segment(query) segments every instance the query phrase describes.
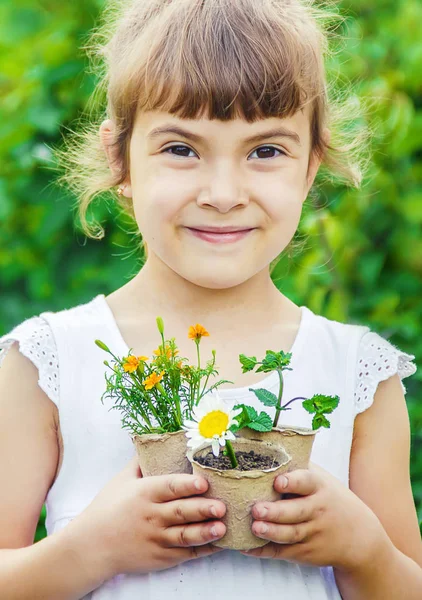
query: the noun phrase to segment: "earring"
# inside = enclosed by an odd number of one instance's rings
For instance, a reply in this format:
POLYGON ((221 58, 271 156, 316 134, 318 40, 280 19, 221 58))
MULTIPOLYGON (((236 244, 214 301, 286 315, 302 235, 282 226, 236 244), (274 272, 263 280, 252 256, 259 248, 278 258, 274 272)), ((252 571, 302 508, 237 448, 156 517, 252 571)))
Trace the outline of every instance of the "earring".
POLYGON ((121 197, 123 194, 124 188, 123 188, 120 186, 117 191, 118 196, 121 197))

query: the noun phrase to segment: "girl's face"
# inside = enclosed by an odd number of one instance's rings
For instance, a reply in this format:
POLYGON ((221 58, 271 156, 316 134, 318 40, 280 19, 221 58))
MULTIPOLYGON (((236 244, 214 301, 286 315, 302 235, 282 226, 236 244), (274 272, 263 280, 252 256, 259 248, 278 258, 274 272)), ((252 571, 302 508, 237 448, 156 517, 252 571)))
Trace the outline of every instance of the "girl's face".
POLYGON ((183 120, 165 112, 152 111, 138 115, 130 145, 130 181, 126 182, 125 195, 132 196, 137 224, 148 246, 148 259, 159 260, 180 276, 198 286, 215 289, 229 288, 241 284, 263 270, 287 247, 298 226, 302 208, 319 166, 316 156, 310 157, 310 124, 306 109, 287 119, 269 118, 251 124, 241 119, 227 122, 205 119, 183 120), (230 228, 244 232, 229 236, 224 234, 204 235, 197 232, 209 228, 230 228))

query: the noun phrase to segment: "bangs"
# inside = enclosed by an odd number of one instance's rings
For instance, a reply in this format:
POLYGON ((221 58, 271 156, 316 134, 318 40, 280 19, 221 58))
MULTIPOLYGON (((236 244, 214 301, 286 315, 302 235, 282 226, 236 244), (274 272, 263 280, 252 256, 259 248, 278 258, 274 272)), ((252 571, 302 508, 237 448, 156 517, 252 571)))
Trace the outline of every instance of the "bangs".
MULTIPOLYGON (((304 16, 305 7, 284 1, 286 7, 285 16, 279 5, 274 11, 275 0, 263 0, 252 3, 241 0, 174 0, 161 9, 160 19, 148 16, 148 21, 140 36, 131 44, 127 43, 113 74, 110 90, 120 90, 112 102, 117 106, 123 97, 125 106, 136 106, 136 111, 163 110, 186 120, 204 117, 225 121, 240 117, 249 122, 268 117, 289 117, 324 94, 325 89, 321 59, 321 42, 318 28, 310 27, 304 16)), ((122 105, 118 113, 125 113, 122 105)))

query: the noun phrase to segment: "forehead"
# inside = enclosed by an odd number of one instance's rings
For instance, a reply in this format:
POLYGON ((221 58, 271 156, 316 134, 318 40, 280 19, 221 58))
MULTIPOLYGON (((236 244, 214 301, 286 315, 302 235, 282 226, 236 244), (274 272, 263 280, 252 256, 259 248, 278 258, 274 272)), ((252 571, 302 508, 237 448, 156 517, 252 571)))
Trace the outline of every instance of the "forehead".
POLYGON ((237 118, 223 121, 204 117, 192 119, 182 119, 168 112, 155 110, 138 113, 133 133, 143 137, 148 141, 160 140, 160 129, 178 127, 193 134, 192 140, 196 142, 195 137, 217 142, 223 138, 238 141, 269 131, 280 130, 280 136, 285 132, 287 140, 297 147, 305 147, 309 143, 310 131, 310 111, 308 105, 304 109, 297 111, 294 115, 285 118, 271 117, 259 119, 251 123, 242 118, 237 118))

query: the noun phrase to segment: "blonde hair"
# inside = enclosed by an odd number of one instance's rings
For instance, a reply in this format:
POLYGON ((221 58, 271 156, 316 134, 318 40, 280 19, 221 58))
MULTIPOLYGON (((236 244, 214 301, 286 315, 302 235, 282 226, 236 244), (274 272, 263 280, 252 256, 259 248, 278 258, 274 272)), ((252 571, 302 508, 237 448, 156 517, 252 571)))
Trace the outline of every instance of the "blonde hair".
POLYGON ((310 104, 311 150, 322 159, 322 169, 326 176, 356 187, 360 186, 366 162, 367 132, 364 128, 357 132, 354 126, 361 115, 360 105, 355 96, 342 93, 327 82, 324 57, 329 54, 329 37, 336 38, 334 24, 344 22, 330 2, 316 4, 309 0, 113 0, 104 11, 101 24, 92 31, 85 46, 98 82, 89 103, 90 111, 88 121, 78 123, 79 131, 70 133, 64 147, 53 149, 60 169, 65 172, 56 180, 76 193, 76 204, 83 231, 89 238, 100 239, 104 237, 104 229, 96 223, 90 224, 86 218, 88 206, 99 194, 110 193, 122 210, 134 219, 131 199, 117 196, 115 188, 129 176, 129 143, 138 111, 163 110, 182 118, 194 119, 203 115, 224 121, 239 117, 251 122, 268 117, 288 117, 310 104), (99 125, 106 118, 115 122, 115 148, 120 168, 117 174, 111 173, 99 135, 99 125), (323 136, 325 126, 332 132, 328 143, 323 136))

